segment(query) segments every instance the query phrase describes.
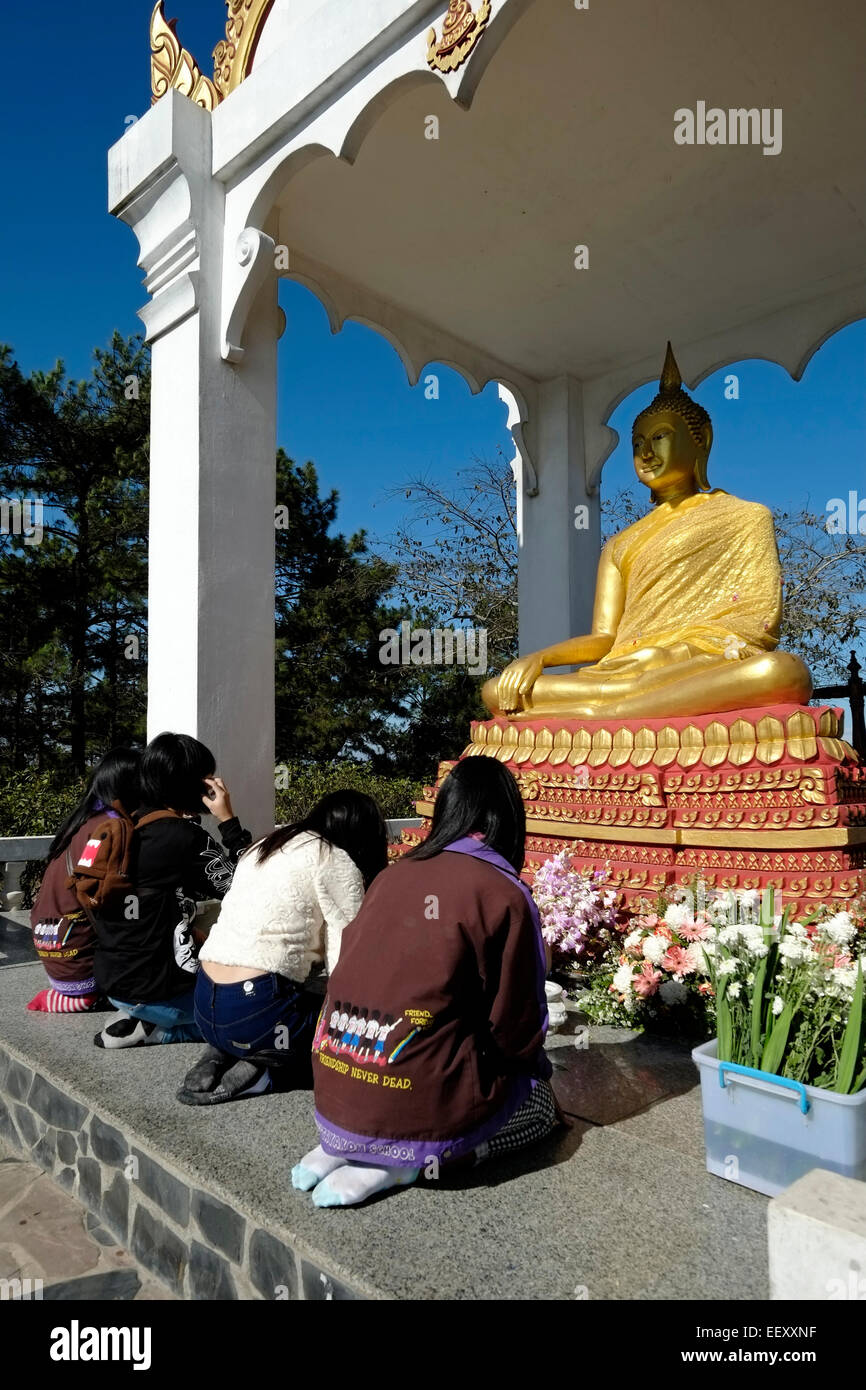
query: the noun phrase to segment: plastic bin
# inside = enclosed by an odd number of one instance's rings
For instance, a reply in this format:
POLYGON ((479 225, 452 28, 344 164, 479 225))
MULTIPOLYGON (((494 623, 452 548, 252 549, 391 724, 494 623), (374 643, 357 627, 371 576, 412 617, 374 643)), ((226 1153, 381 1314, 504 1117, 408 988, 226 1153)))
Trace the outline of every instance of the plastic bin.
POLYGON ((811 1170, 820 1167, 860 1180, 866 1180, 866 1090, 847 1096, 730 1063, 718 1062, 716 1038, 694 1049, 692 1055, 700 1071, 707 1163, 709 1172, 773 1197, 811 1170))

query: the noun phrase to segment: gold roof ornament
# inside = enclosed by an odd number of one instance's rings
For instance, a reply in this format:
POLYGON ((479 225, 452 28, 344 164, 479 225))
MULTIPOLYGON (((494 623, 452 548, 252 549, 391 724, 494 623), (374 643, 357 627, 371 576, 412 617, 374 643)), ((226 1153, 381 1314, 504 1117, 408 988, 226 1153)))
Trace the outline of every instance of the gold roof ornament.
POLYGON ((207 110, 212 111, 221 98, 213 82, 202 74, 192 55, 181 44, 176 34, 177 19, 167 21, 164 12, 164 0, 158 0, 152 14, 150 27, 152 103, 154 104, 173 87, 207 110))
POLYGON ((215 68, 214 83, 223 97, 227 96, 249 75, 258 42, 266 20, 273 6, 274 0, 226 0, 228 14, 225 39, 220 41, 213 53, 215 68))
POLYGON ((169 89, 176 89, 210 112, 248 76, 265 21, 273 6, 274 0, 226 0, 228 13, 225 38, 219 42, 213 53, 215 67, 214 80, 204 76, 190 52, 182 46, 176 32, 177 20, 166 20, 163 0, 157 0, 150 20, 152 100, 155 104, 169 89))
POLYGON ((476 13, 468 0, 450 0, 442 29, 442 38, 438 41, 435 27, 430 29, 428 36, 427 62, 433 70, 445 73, 453 71, 463 64, 473 51, 490 16, 491 10, 490 0, 483 0, 476 13))

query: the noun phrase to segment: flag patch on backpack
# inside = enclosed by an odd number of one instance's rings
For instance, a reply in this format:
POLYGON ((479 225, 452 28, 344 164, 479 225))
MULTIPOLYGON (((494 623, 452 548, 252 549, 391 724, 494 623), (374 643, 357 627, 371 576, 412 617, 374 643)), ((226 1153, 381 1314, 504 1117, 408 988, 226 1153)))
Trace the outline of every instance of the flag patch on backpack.
POLYGON ((78 861, 78 868, 91 869, 103 842, 101 837, 88 840, 78 861))

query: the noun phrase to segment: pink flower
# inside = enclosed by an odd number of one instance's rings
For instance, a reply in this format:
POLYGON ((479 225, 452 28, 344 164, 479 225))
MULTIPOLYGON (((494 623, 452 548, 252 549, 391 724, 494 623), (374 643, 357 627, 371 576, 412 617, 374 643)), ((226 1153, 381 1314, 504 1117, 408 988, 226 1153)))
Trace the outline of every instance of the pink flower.
POLYGON ((696 918, 690 923, 678 929, 679 934, 685 941, 700 941, 706 939, 712 935, 712 927, 707 923, 696 918))
POLYGON ((646 999, 656 993, 663 978, 661 972, 657 970, 647 960, 633 979, 633 987, 635 992, 646 999))
POLYGON ((660 963, 663 969, 678 977, 694 973, 695 969, 695 962, 686 950, 682 946, 672 945, 668 950, 660 963))
POLYGON ((660 919, 656 913, 649 913, 641 916, 637 920, 636 925, 651 931, 655 929, 660 919))
POLYGON ((714 995, 714 990, 712 984, 708 981, 698 984, 698 992, 703 995, 714 995))

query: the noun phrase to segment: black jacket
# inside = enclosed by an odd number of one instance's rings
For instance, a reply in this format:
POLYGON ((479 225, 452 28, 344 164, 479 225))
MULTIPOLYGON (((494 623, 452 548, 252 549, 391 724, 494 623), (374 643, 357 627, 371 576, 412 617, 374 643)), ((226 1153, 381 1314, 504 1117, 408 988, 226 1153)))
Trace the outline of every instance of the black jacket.
MULTIPOLYGON (((155 821, 134 834, 128 872, 136 893, 124 910, 95 916, 96 945, 95 974, 98 987, 105 994, 122 1002, 135 1004, 168 1000, 188 991, 194 982, 198 962, 191 932, 197 899, 222 899, 230 886, 237 857, 252 838, 235 817, 219 826, 223 850, 195 819, 169 819, 155 821)), ((152 808, 141 808, 141 816, 152 808)))

